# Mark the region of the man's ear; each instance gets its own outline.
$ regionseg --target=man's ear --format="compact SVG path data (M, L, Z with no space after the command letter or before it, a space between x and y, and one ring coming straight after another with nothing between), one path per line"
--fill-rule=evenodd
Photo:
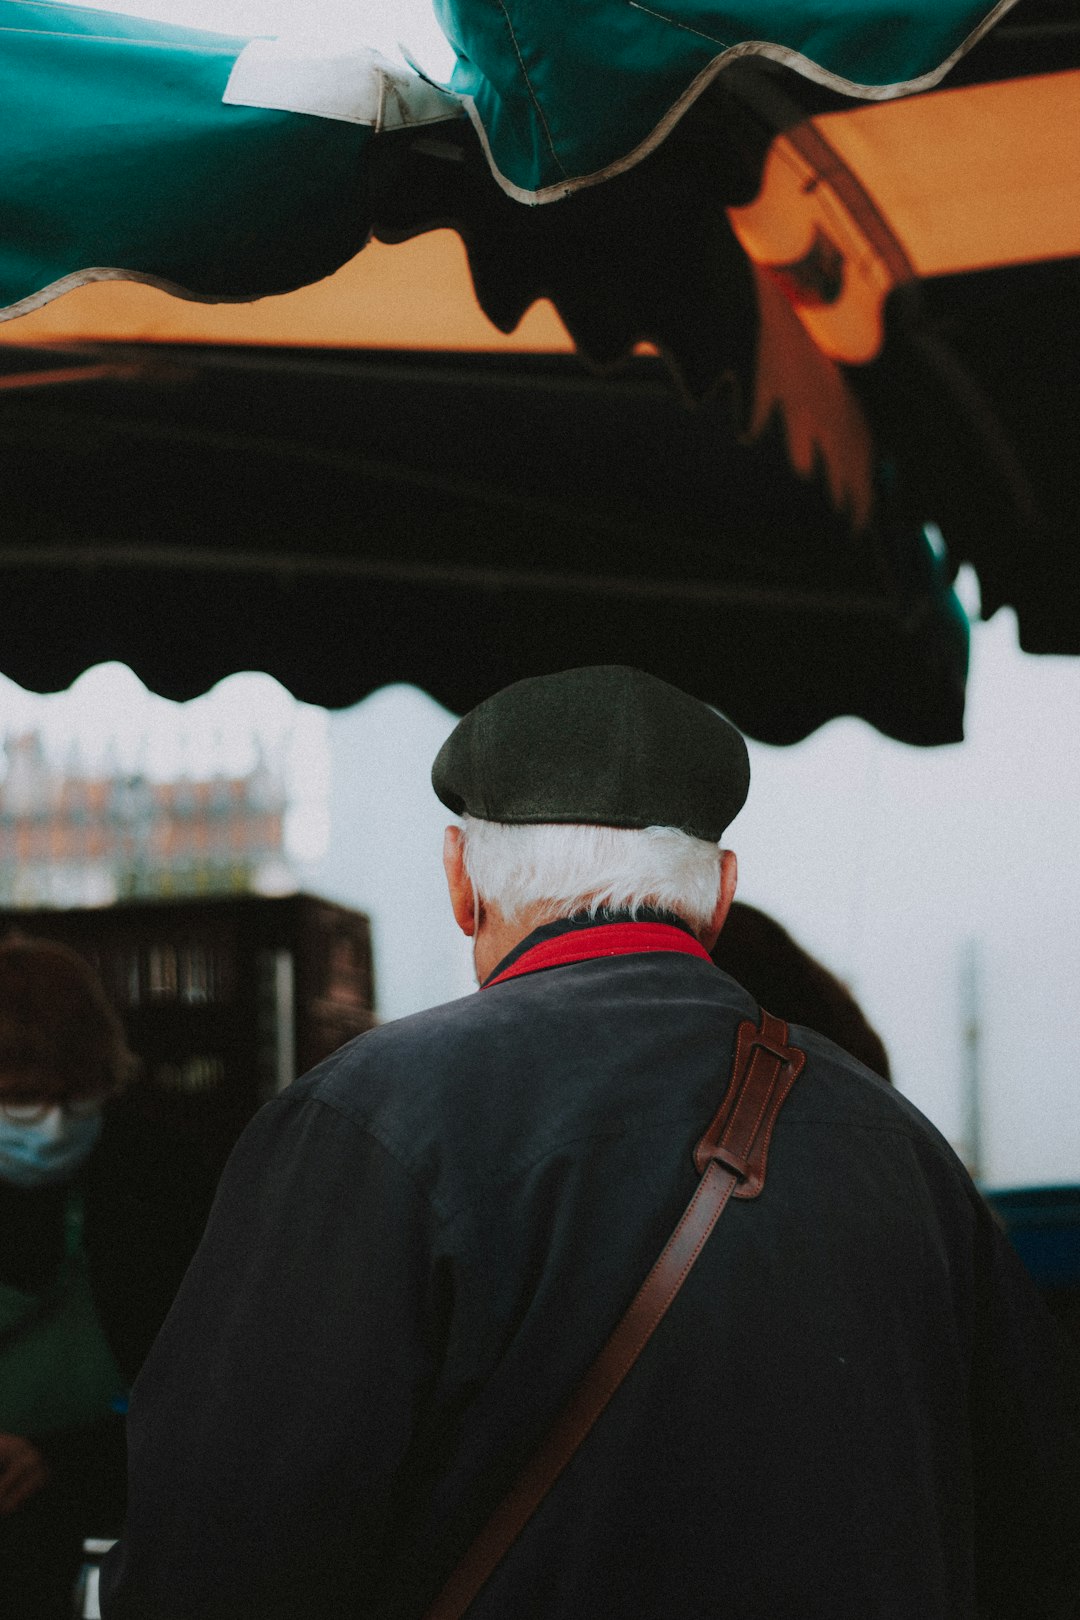
M701 942L710 952L715 945L728 915L737 888L737 861L735 853L729 850L722 850L720 856L720 872L716 905L708 926L700 935Z
M475 910L474 891L464 866L461 829L456 826L450 826L445 829L443 855L443 861L449 893L451 906L456 923L465 935L472 939L475 932Z

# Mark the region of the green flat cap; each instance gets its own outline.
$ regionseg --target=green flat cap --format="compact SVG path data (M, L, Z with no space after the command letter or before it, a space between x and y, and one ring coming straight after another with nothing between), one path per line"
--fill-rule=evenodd
M440 749L431 772L437 797L454 813L511 824L568 823L634 828L656 825L675 827L694 837L716 843L747 799L750 762L743 737L728 721L705 704L650 674L627 666L601 664L523 680L501 690L466 714Z

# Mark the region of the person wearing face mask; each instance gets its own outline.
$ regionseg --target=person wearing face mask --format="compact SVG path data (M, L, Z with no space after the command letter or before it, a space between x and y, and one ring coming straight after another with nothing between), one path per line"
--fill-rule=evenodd
M137 1067L118 1019L93 971L77 953L50 941L11 937L0 942L0 1613L24 1620L58 1620L71 1614L71 1594L84 1535L118 1535L124 1512L123 1416L127 1391L166 1311L200 1231L208 1193L180 1174L168 1144L155 1141L126 1091Z

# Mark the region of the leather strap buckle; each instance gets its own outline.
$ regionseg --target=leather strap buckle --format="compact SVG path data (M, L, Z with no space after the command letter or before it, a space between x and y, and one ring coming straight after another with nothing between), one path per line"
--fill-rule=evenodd
M750 1163L720 1143L701 1155L707 1166L707 1162L719 1162L742 1182L748 1181L752 1173Z
M775 1057L783 1066L789 1064L792 1060L793 1054L796 1049L771 1041L761 1034L756 1032L754 1036L748 1044L747 1055L757 1048Z

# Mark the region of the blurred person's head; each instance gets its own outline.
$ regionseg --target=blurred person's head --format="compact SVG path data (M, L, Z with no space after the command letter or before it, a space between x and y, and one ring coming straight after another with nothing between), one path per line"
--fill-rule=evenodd
M96 975L80 955L59 943L14 935L0 941L0 1180L26 1189L66 1180L86 1160L100 1134L103 1105L127 1083L136 1067L121 1024Z
M749 992L759 1004L788 1023L806 1025L829 1038L887 1081L891 1078L886 1049L845 984L794 940L778 922L752 906L735 901L711 952L713 961Z
M735 855L719 847L720 837L745 800L750 775L746 746L738 732L713 709L662 681L626 666L592 666L514 683L467 714L443 746L432 769L434 791L462 822L447 829L444 857L455 919L474 940L474 957L481 980L518 940L542 924L573 916L657 911L681 919L707 947L717 937L737 884Z

